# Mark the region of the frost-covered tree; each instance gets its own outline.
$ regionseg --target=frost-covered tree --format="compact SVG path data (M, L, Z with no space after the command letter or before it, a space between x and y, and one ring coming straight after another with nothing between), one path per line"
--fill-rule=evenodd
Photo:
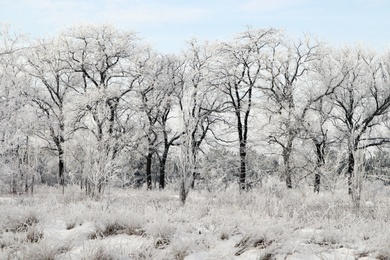
M177 100L175 97L182 85L181 78L177 73L180 73L184 62L175 56L164 56L165 75L164 79L163 88L159 91L162 91L160 95L162 99L159 103L159 108L160 114L157 120L162 141L157 152L159 160L159 189L165 189L165 170L169 152L172 146L178 145L178 140L183 133L177 128L173 127L178 120L179 119L171 116L178 105Z
M169 102L171 92L169 83L166 80L167 71L164 57L155 53L150 50L148 50L143 61L139 63L140 67L139 68L140 76L137 81L138 82L136 90L137 95L140 101L139 109L142 114L141 122L143 131L143 135L146 142L146 153L145 157L146 161L146 170L145 172L147 185L147 189L152 189L152 163L154 155L156 155L161 138L166 138L159 135L166 133L160 127L160 122L163 127L165 123L166 125L167 109L169 114L169 105L166 107L167 102Z
M69 105L69 92L76 88L79 82L77 76L67 62L67 49L60 37L55 39L38 41L32 44L30 48L25 53L26 65L24 69L27 74L32 77L31 87L26 92L32 106L36 108L39 121L35 134L46 142L46 148L55 153L58 159L58 179L64 193L65 179L65 143L68 138L66 131L67 115L66 110Z
M329 98L343 83L347 79L350 69L344 61L341 60L334 54L338 52L332 48L322 47L322 58L312 63L312 72L309 79L310 87L304 92L309 98L306 104L307 110L302 121L303 130L300 134L300 138L304 140L310 140L312 144L314 152L314 191L319 192L321 183L321 179L324 175L324 171L326 167L326 159L332 144L336 143L339 138L334 131L331 114L334 108L332 103Z
M141 114L140 117L142 136L145 141L144 150L146 162L146 169L145 174L148 189L152 189L152 164L153 160L157 155L159 163L159 173L158 180L160 189L165 188L165 168L170 148L180 136L180 132L179 128L173 129L170 116L172 111L177 103L176 95L178 89L181 85L176 80L182 63L176 57L163 56L148 50L143 61L139 63L139 72L140 76L137 81L137 86L135 90L138 100L138 109Z
M201 146L207 135L219 121L219 113L221 112L223 103L215 88L211 83L212 72L211 67L216 57L216 46L208 43L200 44L195 39L188 43L188 49L183 53L184 64L181 71L177 71L177 76L174 80L179 83L180 87L177 92L179 108L182 118L184 127L182 131L185 136L187 145L192 150L189 154L193 155L192 161L194 165L191 186L193 188L195 184L195 180L198 174L196 169L196 165Z
M29 79L25 77L22 68L23 61L21 53L24 48L24 38L19 34L14 34L10 31L8 26L0 25L0 144L0 165L1 169L0 178L0 182L9 186L9 191L15 194L24 191L29 187L31 180L28 180L29 177L25 168L25 161L27 148L26 143L27 137L31 131L34 115L26 105L25 95L23 95L25 88L29 86ZM24 188L22 188L22 180Z
M96 146L92 148L93 143L90 143L90 171L88 175L88 179L100 193L104 183L108 182L115 167L115 159L117 155L125 145L123 138L131 112L128 108L123 107L122 103L131 104L130 98L128 97L140 75L137 70L138 57L144 52L134 32L121 32L110 26L104 25L102 26L91 26L75 27L63 33L67 48L68 57L67 61L73 70L81 75L82 81L77 91L79 95L75 104L78 108L78 114L74 119L74 129L79 130L86 130L93 135L92 139Z
M152 50L148 50L145 59L140 63L139 72L141 76L139 77L136 91L137 95L140 100L140 111L144 120L141 120L142 128L144 131L144 135L146 142L146 156L145 154L146 164L145 175L146 177L147 189L152 189L152 161L155 154L158 141L158 135L157 122L160 112L158 105L161 100L158 94L159 91L164 68L161 58L157 54L152 52Z
M281 41L272 46L271 54L267 59L267 64L266 73L264 73L264 84L260 87L265 96L267 101L263 107L269 119L268 129L269 133L268 140L270 144L276 144L281 150L283 165L282 175L286 183L287 188L293 188L294 164L294 145L300 136L307 131L307 121L311 120L308 113L314 104L321 101L324 97L330 95L341 82L336 78L332 78L330 84L318 84L317 75L318 71L316 69L327 54L323 44L306 37L302 39L292 40L284 36Z
M267 65L266 61L272 46L277 45L279 32L270 28L269 30L250 30L238 35L234 40L222 44L220 48L220 56L215 73L215 80L214 84L225 97L226 103L233 113L235 121L235 130L238 136L240 163L239 185L241 190L246 190L247 160L248 139L250 124L250 116L253 106L254 99L258 98L255 94L256 89L260 87L262 79L262 74Z
M336 54L341 63L346 64L349 72L345 81L335 91L330 97L330 101L334 106L331 116L337 129L346 142L347 150L347 162L346 171L348 178L349 193L357 203L360 199L362 164L357 162L358 151L363 151L369 147L379 146L390 141L388 137L389 133L384 123L388 122L388 116L390 104L390 95L389 82L390 62L389 55L380 55L369 49L360 46L356 47L347 47L342 49Z

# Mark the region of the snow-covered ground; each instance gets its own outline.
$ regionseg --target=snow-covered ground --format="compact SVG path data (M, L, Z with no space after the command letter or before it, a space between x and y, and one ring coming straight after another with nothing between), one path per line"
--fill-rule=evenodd
M59 190L49 187L40 187L34 196L17 196L1 195L0 200L0 259L184 259L188 260L213 259L390 259L390 187L366 183L360 208L354 207L344 189L313 194L309 189L286 190L283 184L273 181L264 183L263 187L239 194L235 187L227 190L218 192L192 191L185 205L180 205L176 190L154 191L116 189L91 199L75 187L68 187L64 196Z

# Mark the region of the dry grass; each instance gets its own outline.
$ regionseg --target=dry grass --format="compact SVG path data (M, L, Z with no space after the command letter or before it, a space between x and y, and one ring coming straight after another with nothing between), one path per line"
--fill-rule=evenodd
M323 254L347 248L356 258L365 256L384 259L390 256L390 221L390 203L387 199L390 195L390 187L366 184L360 209L354 208L346 192L346 187L340 187L332 193L327 191L314 195L309 187L295 190L285 190L284 185L273 179L264 182L263 187L241 194L234 188L219 192L191 191L185 206L181 205L177 194L174 190L158 191L132 190L111 190L111 194L105 194L98 199L87 197L75 187L67 188L65 196L58 190L47 187L40 187L34 197L16 197L0 198L1 212L0 221L0 258L31 259L69 259L69 255L83 256L92 255L97 259L182 259L191 254L202 253L212 259L240 258L245 259L271 259L276 256L285 256L297 254Z

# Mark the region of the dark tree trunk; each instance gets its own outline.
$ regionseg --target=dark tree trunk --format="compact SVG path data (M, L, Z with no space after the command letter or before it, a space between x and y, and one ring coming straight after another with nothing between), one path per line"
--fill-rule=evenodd
M31 189L30 187L31 193L32 196L34 192L35 177L33 173L31 183Z
M90 196L91 194L91 187L89 182L87 178L85 178L85 187L86 195Z
M319 193L320 189L321 179L321 175L317 172L315 173L314 188L314 192Z
M322 142L315 142L315 144L317 159L316 172L314 178L314 192L315 192L319 193L320 189L321 180L321 176L320 172L322 168L325 164L325 143L324 141Z
M241 120L240 113L239 109L236 109L237 123L237 128L239 144L240 167L239 178L239 189L242 190L246 190L246 152L247 154L246 147L246 142L247 138L246 137L247 129L247 125L245 124L243 125Z
M12 194L16 195L17 193L17 187L16 174L14 173L12 173L12 179L11 186Z
M192 174L191 187L191 189L194 189L195 187L195 182L197 175L196 171L195 170Z
M64 124L60 124L60 129L59 134L56 134L54 129L52 128L50 129L52 137L53 140L56 146L58 153L58 182L59 184L62 188L62 193L64 193L65 179L65 174L64 176L65 169L64 167L65 163L64 154L64 150L63 148L65 140L64 135L64 130L65 126Z
M240 143L240 169L239 180L239 184L240 190L246 190L246 145L245 141L241 140Z
M15 196L18 192L18 176L19 176L15 170L12 175L12 192ZM19 172L20 171L20 167L19 150L19 146L18 144L15 150L15 157L17 161L18 165Z
M64 153L62 149L62 147L59 151L58 160L58 168L59 178L59 182L62 187L62 193L64 193L65 180L64 173Z
M26 171L25 176L25 182L24 187L26 195L28 192L28 176Z
M287 167L287 171L288 173L286 177L286 185L288 189L292 189L292 178L290 172L291 174L291 170L290 167Z
M98 183L98 193L101 194L103 190L103 178L99 178Z
M28 184L29 162L29 138L27 135L26 142L26 150L24 159L25 167L24 166L25 172L25 192L27 195L28 191Z
M352 150L349 151L348 160L347 170L348 182L348 194L351 195L352 195L353 191L352 182L353 184L354 171L354 167L355 163L354 154Z
M183 178L180 182L180 196L179 194L181 202L184 205L188 196L189 192L189 188L187 188L186 183L184 179Z
M166 141L165 140L165 144L164 151L160 159L160 166L159 181L158 186L159 184L159 189L161 190L165 189L165 166L167 162L168 155L169 149L170 144Z
M148 156L147 154L146 161L146 176L147 188L148 190L152 190L152 177L151 173L152 163L153 153L149 148Z
M160 160L159 171L159 189L164 189L165 187L165 168L168 154L169 148L170 147L165 147L164 150L163 154Z
M161 190L165 188L165 165L162 165L160 164L159 182L159 189Z
M284 174L287 188L290 189L292 189L292 177L291 160L292 144L292 140L288 140L287 145L287 146L283 148L283 154L284 170Z
M116 115L117 108L119 100L118 96L107 100L106 102L109 107L110 111L109 123L109 127L108 131L111 137L113 133L113 132Z
M60 134L58 137L53 134L54 136L54 141L57 147L58 153L58 182L59 184L62 188L62 192L64 195L65 179L65 174L64 176L65 169L64 167L65 163L64 156L64 152L63 148L64 140L63 134ZM60 126L61 130L63 130L63 126ZM51 131L54 132L54 131L55 130Z
M191 189L194 189L195 187L195 182L198 175L197 172L196 163L197 159L196 153L199 149L200 142L199 145L197 144L194 145L192 149L193 149L193 161L196 164L194 165L193 166L192 178L191 183Z
M159 164L160 162L159 169L159 189L164 189L165 187L165 169L168 156L170 147L173 145L174 141L180 138L181 134L179 134L171 138L171 140L168 140L168 134L166 130L165 131L166 127L165 123L168 118L169 110L164 113L162 127L163 125L164 144L164 148L163 153L161 157L159 157Z

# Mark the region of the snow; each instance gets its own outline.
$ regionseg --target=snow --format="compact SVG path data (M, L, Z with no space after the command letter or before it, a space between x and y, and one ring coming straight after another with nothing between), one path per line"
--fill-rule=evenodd
M291 191L274 196L261 190L248 194L220 193L212 194L192 191L186 205L182 206L174 191L118 190L113 198L90 199L86 197L82 200L72 201L60 194L49 196L36 196L32 198L9 197L0 199L0 226L2 231L0 235L0 259L42 259L48 255L55 255L55 259L93 259L100 255L113 259L179 259L191 260L222 259L254 260L271 258L291 260L306 259L357 259L370 260L380 256L390 256L390 239L388 217L389 209L385 207L387 198L376 197L374 205L382 205L382 207L372 206L373 197L366 201L358 213L354 213L347 205L349 199L325 193L315 199L309 196L303 197ZM29 216L36 216L40 221L26 231L11 232L7 230ZM42 238L35 242L25 242L26 234L35 230L42 230L43 234ZM106 226L116 224L118 231L104 232Z

